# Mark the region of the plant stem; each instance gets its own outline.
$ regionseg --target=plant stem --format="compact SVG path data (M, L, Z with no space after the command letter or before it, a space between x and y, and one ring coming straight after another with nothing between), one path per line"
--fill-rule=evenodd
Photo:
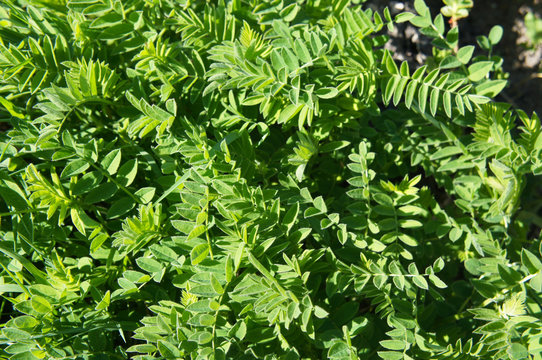
M23 210L19 210L15 211L0 213L0 217L5 216L10 216L28 213L35 213L48 210L48 207L41 207L39 208L31 208Z

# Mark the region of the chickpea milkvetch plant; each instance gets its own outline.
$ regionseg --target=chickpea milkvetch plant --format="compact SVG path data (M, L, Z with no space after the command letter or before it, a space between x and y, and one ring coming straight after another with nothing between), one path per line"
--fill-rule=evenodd
M0 134L0 291L2 295L0 358L13 359L542 359L542 268L539 227L542 132L538 117L493 100L506 85L501 59L493 53L504 29L497 26L476 46L459 44L459 26L448 27L442 14L433 16L423 0L414 1L415 11L391 16L389 11L375 12L360 1L332 0L289 1L285 0L182 1L172 0L4 0L0 5L0 121L9 128ZM433 56L421 67L396 62L386 47L386 30L407 21L433 42Z

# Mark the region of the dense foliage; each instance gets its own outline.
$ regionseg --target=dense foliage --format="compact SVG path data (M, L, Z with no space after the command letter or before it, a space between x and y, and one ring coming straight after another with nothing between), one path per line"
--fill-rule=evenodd
M414 1L415 12L376 12L359 0L211 0L5 0L0 3L0 124L9 128L0 134L0 291L2 295L0 357L12 359L477 359L542 359L542 271L539 210L541 206L542 130L538 117L493 100L508 83L495 50L504 30L497 25L475 45L461 44L459 29L473 2L445 0L441 14L433 14L422 0ZM432 55L422 67L396 62L387 47L387 31L408 21L433 44Z

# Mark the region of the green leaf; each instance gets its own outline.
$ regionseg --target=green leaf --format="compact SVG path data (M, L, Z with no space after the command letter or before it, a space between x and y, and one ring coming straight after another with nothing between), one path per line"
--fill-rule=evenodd
M141 257L136 259L136 262L139 267L144 270L150 273L156 273L161 271L162 269L162 265L157 261L151 258L150 258Z
M335 97L338 95L338 91L336 88L332 88L329 87L325 88L321 88L317 89L314 93L320 98L325 99L330 99Z
M89 172L85 174L79 179L78 179L76 183L72 183L71 190L72 195L76 196L85 194L92 190L96 188L103 179L103 177L100 172L96 171L92 171L94 172Z
M493 67L493 62L489 61L480 61L469 66L468 69L468 79L474 82L477 82L485 78L491 70Z
M323 319L328 317L329 313L321 307L319 306L315 306L314 309L314 315L318 318Z
M489 39L485 36L479 36L476 38L479 46L484 50L488 51L491 49L491 45Z
M542 292L542 273L538 273L529 281L529 285L537 292Z
M51 302L57 302L60 297L59 291L55 289L51 286L40 284L34 284L36 285L31 285L28 289L32 295L38 295L42 297Z
M405 244L409 246L418 246L418 241L417 243L416 239L409 235L405 234L401 234L400 236L399 234L399 239Z
M373 195L373 199L378 203L382 205L389 206L393 206L393 201L388 195L381 193L377 193Z
M207 344L207 343L211 342L211 341L213 337L211 333L206 331L198 333L197 341L199 345Z
M430 16L426 17L422 16L415 16L414 18L410 19L410 23L415 26L421 28L426 28L431 26L432 24Z
M192 265L196 265L198 264L206 258L209 252L209 246L206 244L201 244L197 245L192 249L190 254L191 262Z
M385 91L383 95L383 102L388 105L393 96L400 83L401 79L399 76L392 76L387 83Z
M175 261L179 259L179 257L175 251L169 247L167 246L163 246L156 244L152 244L149 248L152 253L158 260L162 260L167 262L171 262Z
M406 22L412 19L412 18L416 16L415 14L408 12L403 12L396 15L395 20L396 23L401 23Z
M27 332L16 328L4 327L2 331L3 336L12 341L23 341L29 339L30 339L31 335Z
M319 215L323 214L322 213L321 211L313 207L308 207L304 212L304 218L308 218L313 217Z
M296 53L302 62L307 63L311 62L311 57L309 52L306 46L302 40L298 38L294 42Z
M116 184L110 182L106 182L93 189L88 193L84 199L84 202L88 204L92 204L104 201L109 199L115 195L118 190L118 188Z
M25 194L16 182L9 178L4 178L0 173L0 195L5 201L6 205L14 207L17 210L23 210L27 209L29 205L27 200Z
M412 219L409 219L405 220L399 220L399 225L403 228L418 228L423 226L423 222L422 224L420 221Z
M421 275L415 275L412 279L414 284L422 289L428 290L428 284L425 278Z
M81 211L79 209L73 208L70 211L70 215L72 222L79 232L84 235L86 234L86 227L81 215L82 215Z
M527 359L529 358L529 353L527 349L522 345L518 343L512 343L510 347L508 348L507 352L510 357L510 359L516 360Z
M103 41L110 40L119 40L133 32L133 25L130 23L119 23L108 27L99 34L98 39Z
M437 171L441 172L446 171L457 171L457 170L473 168L476 165L470 161L463 159L459 159L450 161L443 165L439 167Z
M490 99L484 96L471 94L467 96L469 100L476 104L484 104L489 102L490 100Z
M102 168L106 170L109 174L110 175L114 175L117 171L119 167L121 160L121 151L120 149L117 149L113 150L105 156L101 163Z
M440 257L436 259L433 264L433 270L436 272L440 272L444 267L445 266L444 261L441 257Z
M234 269L233 265L233 261L230 255L228 253L225 264L225 272L226 282L228 283L232 281Z
M379 351L378 354L382 359L387 360L402 360L404 359L403 354L402 352L392 351Z
M157 345L157 347L161 355L162 356L167 359L174 359L179 358L181 357L181 353L177 347L176 347L172 344L163 340L158 340Z
M415 95L418 83L417 81L413 81L409 82L405 91L405 106L410 109Z
M530 274L534 274L538 272L542 272L542 262L538 257L528 250L524 248L521 253L521 258L522 264L526 267Z
M134 352L145 353L149 354L154 352L158 349L152 344L139 344L130 347L125 351L130 352Z
M0 96L0 105L1 105L9 112L11 116L21 119L24 119L24 114L23 114L16 110L14 104L10 101Z
M221 294L225 293L224 292L224 289L220 283L212 273L210 275L211 285L216 293Z
M195 227L188 233L187 240L188 240L199 237L199 236L203 234L207 231L207 227L204 225L199 225Z
M429 86L422 84L422 86L420 86L418 94L418 101L420 109L421 113L425 112L427 101L428 94L429 90Z
M89 163L86 160L80 159L72 161L63 169L63 170L60 176L61 179L65 179L70 177L75 176L85 171L90 167Z
M442 69L451 69L459 67L463 64L461 60L459 60L458 56L456 56L450 55L446 57L440 62L439 67Z
M35 318L31 316L20 316L14 319L13 318L13 322L16 327L20 329L32 329L40 324L40 322Z
M138 163L137 159L131 159L121 166L117 174L116 178L119 184L125 187L131 185L137 175Z
M211 300L206 299L204 300L200 300L187 306L187 310L198 313L203 312L205 313L211 311Z
M52 306L47 299L41 296L37 295L32 297L31 301L31 305L33 309L37 312L41 314L46 314L52 311L53 307Z
M96 305L95 310L98 311L103 310L108 308L110 304L110 291L108 290L105 294L100 302Z
M284 61L288 67L289 72L293 72L297 70L299 66L298 60L296 56L287 48L283 48L281 52Z
M430 282L438 288L447 288L447 285L439 278L435 275L430 274L428 277L429 277Z
M139 201L143 204L147 204L151 202L153 198L156 191L156 188L152 187L147 187L139 189L134 195L139 199Z
M194 227L195 224L193 222L182 220L172 220L171 223L175 229L176 229L186 235L190 233Z
M414 3L414 7L418 14L422 16L428 15L430 14L429 9L425 3L424 0L415 0Z
M199 327L200 326L210 326L214 324L215 320L216 319L212 316L208 314L201 314L196 318L198 322Z
M291 229L295 222L298 216L299 212L299 202L295 202L286 213L283 218L282 223L284 225L288 228L288 232Z
M404 90L408 81L408 79L406 78L402 78L398 83L398 84L394 91L393 96L393 103L396 107L398 105L401 99ZM400 68L403 69L403 67Z
M116 218L123 215L127 213L134 208L136 204L134 200L130 197L124 197L114 202L113 202L107 213L107 218L111 219Z
M322 213L326 213L327 211L327 207L325 203L325 202L321 196L318 196L318 197L314 199L314 206Z
M430 110L432 115L434 116L436 113L439 101L439 97L440 93L439 89L435 87L435 88L432 89L430 97Z
M380 341L380 345L386 349L393 350L401 350L405 349L406 345L405 341L401 340L382 340L384 341Z
M283 21L289 22L294 20L299 10L299 8L296 3L292 3L284 8L280 11L280 16L285 20Z
M229 330L228 335L230 337L234 337L238 339L239 340L243 340L245 337L247 333L247 327L244 321L240 320L242 321L237 321L235 325Z
M299 105L289 104L285 109L281 111L277 122L280 124L286 123L296 115L300 111L303 106L304 105Z
M22 292L23 292L23 290L19 285L15 284L0 284L0 293L11 292L15 293Z
M342 341L337 341L329 348L328 353L327 355L328 359L350 359L351 352L350 349L346 343Z
M472 57L475 47L471 45L469 45L460 48L457 53L457 58L462 64L466 64L469 63Z
M451 118L452 116L452 110L451 93L447 91L446 90L443 94L443 104L445 111L446 115Z
M490 42L493 46L498 44L502 38L503 34L503 30L502 26L498 25L494 25L496 26L493 26L489 33L488 38Z
M476 86L475 90L478 95L486 96L491 98L496 96L505 88L508 83L508 80L488 80Z
M430 160L436 160L450 157L454 155L460 154L463 152L462 149L456 146L449 146L441 148L440 149L430 156Z

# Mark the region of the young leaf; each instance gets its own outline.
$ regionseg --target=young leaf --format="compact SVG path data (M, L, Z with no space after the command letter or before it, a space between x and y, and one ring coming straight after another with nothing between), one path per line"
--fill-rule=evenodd
M113 150L105 156L101 162L101 164L102 168L106 170L109 174L110 175L114 175L117 171L121 162L121 151L120 149L117 149Z
M110 295L111 297L110 291L107 291L100 302L96 305L95 310L98 311L103 310L108 308L110 304Z
M480 61L469 66L468 69L468 77L470 81L476 82L481 80L486 77L493 67L493 62L489 61Z
M197 245L192 249L190 254L191 262L192 265L196 265L198 264L206 258L209 252L209 248L207 244L201 244Z
M120 185L125 186L129 186L133 182L135 178L137 173L138 163L137 159L131 159L121 166L117 174L116 178Z

